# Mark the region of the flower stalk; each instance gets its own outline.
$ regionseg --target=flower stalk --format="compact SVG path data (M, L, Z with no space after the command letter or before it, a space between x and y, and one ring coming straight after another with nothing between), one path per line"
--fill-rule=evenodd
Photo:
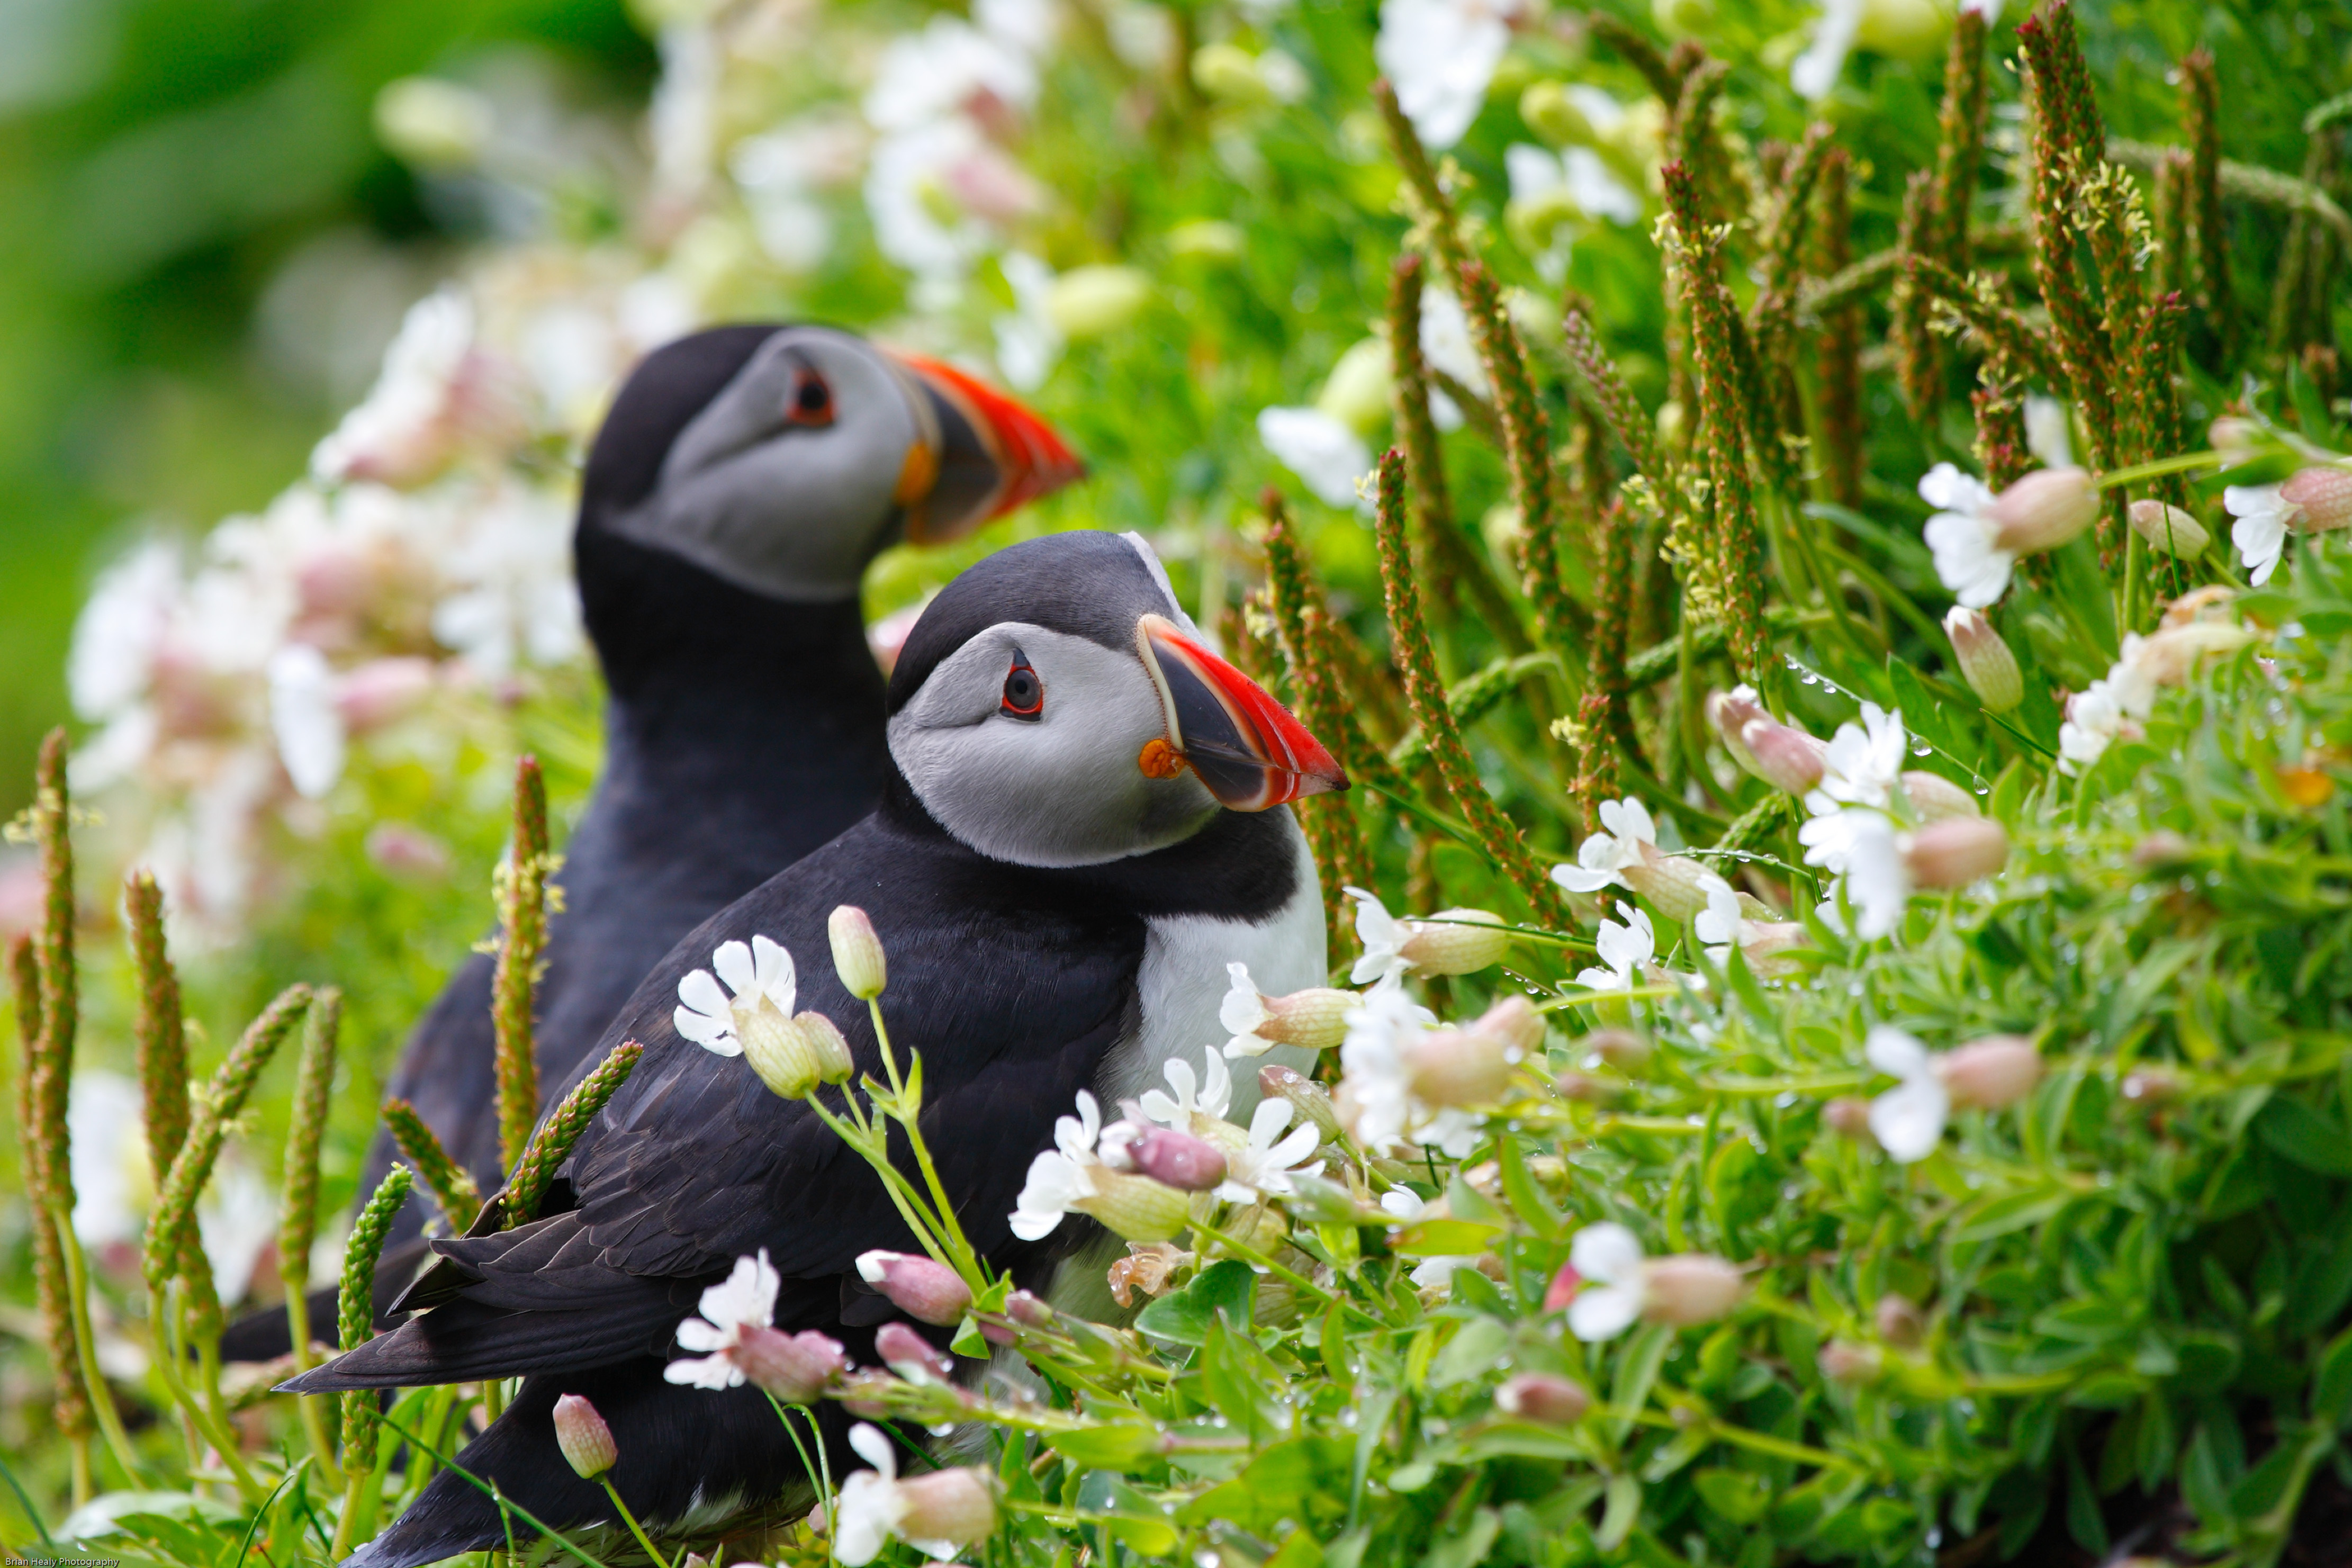
M341 994L338 988L328 986L318 988L306 1015L284 1164L278 1240L278 1270L284 1289L290 1342L297 1370L307 1371L315 1364L307 1299L311 1249L315 1236L320 1146L329 1117L336 1061ZM335 1455L319 1403L307 1399L297 1402L306 1437L324 1476L336 1477Z
M575 1086L536 1131L497 1200L501 1205L500 1228L512 1228L535 1219L548 1185L577 1139L627 1079L645 1049L635 1040L625 1040Z
M396 1097L386 1100L381 1110L382 1119L402 1153L432 1194L452 1235L464 1235L469 1230L480 1210L481 1197L475 1179L451 1157L409 1101Z
M363 1206L347 1245L339 1296L340 1349L352 1352L373 1337L373 1279L392 1221L409 1193L415 1175L405 1165L394 1164ZM357 1390L341 1395L342 1447L341 1467L345 1481L345 1495L331 1549L337 1560L348 1556L354 1547L373 1536L381 1489L377 1482L381 1418L376 1392L372 1390Z
M498 869L494 885L501 928L493 980L492 1018L496 1043L496 1082L501 1163L510 1173L523 1155L540 1114L531 1006L547 939L548 879L561 863L550 854L544 783L536 757L526 754L517 763L513 797L513 828L508 857Z

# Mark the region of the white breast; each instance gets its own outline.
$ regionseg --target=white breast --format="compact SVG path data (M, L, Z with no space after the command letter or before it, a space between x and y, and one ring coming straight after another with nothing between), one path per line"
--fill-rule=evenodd
M1108 1053L1095 1088L1108 1114L1120 1100L1164 1084L1163 1065L1180 1055L1198 1067L1207 1051L1221 1051L1227 1036L1217 1019L1232 962L1244 963L1260 992L1276 996L1324 983L1328 973L1324 912L1316 866L1303 833L1286 806L1280 810L1298 869L1296 890L1289 901L1266 920L1255 921L1188 915L1150 920L1139 979L1140 1023L1137 1033ZM1271 1064L1305 1069L1307 1053L1283 1047L1247 1062L1234 1073L1234 1101L1228 1117L1245 1125L1259 1096L1255 1068Z

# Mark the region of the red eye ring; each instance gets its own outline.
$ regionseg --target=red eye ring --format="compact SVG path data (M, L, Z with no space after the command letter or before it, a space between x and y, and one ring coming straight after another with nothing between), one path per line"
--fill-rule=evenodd
M803 368L796 373L791 391L786 399L783 415L786 424L814 427L829 426L836 417L830 386L813 370Z
M1042 680L1025 658L1017 650L1005 679L1001 699L1000 712L1008 717L1033 721L1042 717L1045 691Z

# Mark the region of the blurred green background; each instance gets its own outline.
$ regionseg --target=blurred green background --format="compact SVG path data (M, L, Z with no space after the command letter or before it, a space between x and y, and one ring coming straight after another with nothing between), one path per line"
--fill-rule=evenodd
M426 290L451 252L494 217L432 207L408 172L380 147L370 121L377 89L412 72L531 71L560 99L583 109L642 102L658 61L620 0L0 0L0 816L24 805L39 734L68 715L62 668L76 611L100 565L133 531L160 526L196 537L225 513L261 505L301 472L310 445L366 387L404 305Z

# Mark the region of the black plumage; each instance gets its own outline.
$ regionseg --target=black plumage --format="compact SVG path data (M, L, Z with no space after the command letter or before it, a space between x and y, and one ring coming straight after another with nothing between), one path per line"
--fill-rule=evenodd
M512 1232L434 1242L441 1258L402 1304L424 1311L399 1329L287 1385L301 1393L524 1375L520 1397L459 1459L559 1528L612 1521L608 1502L559 1458L549 1413L560 1393L587 1393L613 1426L622 1456L612 1478L639 1517L669 1525L725 1504L773 1499L799 1472L791 1443L757 1390L713 1393L661 1381L676 1325L740 1257L764 1249L784 1280L776 1326L828 1331L867 1361L877 1311L854 1265L866 1249L915 1247L879 1180L802 1104L775 1097L745 1065L679 1037L670 1020L681 981L724 942L767 935L795 958L799 1002L841 1025L861 1072L879 1072L866 1007L848 995L830 965L825 920L843 902L866 909L890 958L884 1010L896 1049L923 1054L926 1133L964 1230L985 1258L1034 1287L1088 1229L1074 1221L1035 1244L1014 1239L1008 1223L1032 1158L1140 1019L1139 977L1154 917L1202 915L1265 922L1297 904L1302 882L1287 812L1214 812L1193 836L1150 854L1048 870L984 858L949 835L893 767L875 814L697 928L638 986L593 1053L632 1037L647 1047L633 1076L577 1143L550 1196L554 1212ZM1167 599L1130 545L1105 535L1065 535L1005 551L961 577L931 607L907 645L890 689L893 711L972 630L1010 618L1054 626L1115 647ZM502 1539L496 1509L461 1478L445 1474L362 1556L370 1568L405 1568Z

